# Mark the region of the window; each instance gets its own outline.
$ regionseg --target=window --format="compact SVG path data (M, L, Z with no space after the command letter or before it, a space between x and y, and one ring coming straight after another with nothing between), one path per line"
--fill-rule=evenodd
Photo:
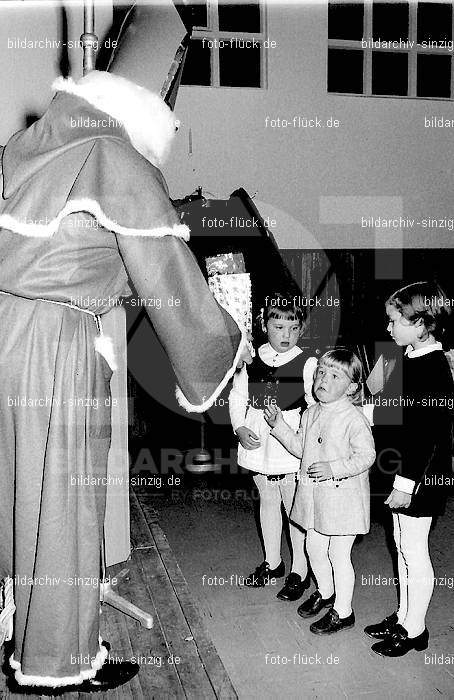
M266 82L265 67L265 51L263 45L265 38L265 22L263 0L255 0L245 3L222 2L218 0L202 0L196 4L191 4L194 29L185 63L181 84L220 87L247 87L258 88L265 87Z
M454 99L453 71L452 67L454 43L453 38L453 3L449 1L440 2L388 0L370 0L346 3L339 0L330 0L328 4L328 92L347 94L450 99Z

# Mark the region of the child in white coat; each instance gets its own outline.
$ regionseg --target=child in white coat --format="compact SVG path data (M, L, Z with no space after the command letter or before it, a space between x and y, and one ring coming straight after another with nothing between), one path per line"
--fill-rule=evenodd
M368 471L375 458L374 443L370 426L362 411L351 403L359 396L362 370L360 361L354 353L345 348L337 348L324 354L318 364L314 380L314 392L319 402L308 408L303 414L300 428L296 434L285 422L279 408L275 406L266 409L265 418L272 427L271 433L295 456L302 458L299 484L290 518L307 531L306 547L311 567L317 582L317 589L298 609L298 614L304 618L313 617L327 607L328 612L310 627L311 632L318 634L331 634L353 626L355 618L351 605L355 580L355 575L351 560L351 551L356 535L369 532L370 521L370 504Z

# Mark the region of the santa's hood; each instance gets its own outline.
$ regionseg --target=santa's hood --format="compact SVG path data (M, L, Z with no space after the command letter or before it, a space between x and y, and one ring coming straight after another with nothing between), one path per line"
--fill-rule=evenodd
M156 166L165 153L175 132L175 118L162 99L120 77L95 71L78 82L60 79L54 83L57 93L43 116L29 128L14 135L6 145L3 155L3 201L0 207L0 225L25 235L50 236L56 231L62 218L73 211L86 211L96 217L100 224L116 232L140 235L179 235L187 240L189 232L186 226L182 226L170 201L164 179Z

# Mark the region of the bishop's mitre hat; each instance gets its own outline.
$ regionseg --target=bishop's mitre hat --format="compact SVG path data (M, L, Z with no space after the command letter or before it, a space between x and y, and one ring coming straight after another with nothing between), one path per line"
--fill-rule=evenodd
M170 0L143 0L133 4L126 14L121 25L117 40L117 44L110 58L107 70L112 73L123 77L161 96L173 110L191 34L190 9L183 4L177 6Z

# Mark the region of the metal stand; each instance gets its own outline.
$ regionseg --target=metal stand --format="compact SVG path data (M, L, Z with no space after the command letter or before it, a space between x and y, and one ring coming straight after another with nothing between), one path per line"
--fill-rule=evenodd
M152 615L142 610L115 592L114 588L110 582L104 580L106 571L105 560L105 545L103 536L102 550L101 554L102 576L103 581L100 587L100 601L109 605L139 621L145 628L150 629L153 627L153 619ZM98 38L94 31L94 0L84 0L84 32L80 38L83 48L83 74L85 75L95 68L96 53L96 49ZM129 573L129 569L125 569L116 574L116 579L124 579Z
M101 557L102 581L100 588L100 603L106 603L115 608L121 612L139 621L144 628L151 629L153 626L153 616L147 613L129 601L118 594L115 590L120 580L126 578L129 573L129 569L123 569L114 577L118 580L113 586L110 581L106 581L105 548L104 536L103 539Z
M221 466L214 462L211 454L205 446L205 442L206 421L203 413L201 416L201 448L193 455L192 462L185 464L185 468L188 473L199 474L215 471Z
M102 603L106 603L127 615L139 621L144 628L151 629L153 626L153 616L150 614L145 612L132 603L128 601L115 592L114 588L110 582L111 581L101 583L100 592L100 599ZM129 569L124 569L114 576L117 579L123 579L127 577L129 573ZM116 582L115 587L119 584Z
M84 32L80 38L83 48L83 76L95 68L96 49L98 38L94 31L94 0L84 0Z
M106 603L125 614L130 616L139 621L142 625L148 629L153 628L153 618L151 614L147 613L116 593L111 583L104 580L106 571L105 560L105 545L103 536L102 550L101 554L102 576L103 582L100 587L100 599L101 603ZM84 0L84 32L80 38L83 48L83 74L84 76L95 68L96 50L98 38L94 31L94 0ZM122 579L128 575L129 569L124 569L115 578Z

